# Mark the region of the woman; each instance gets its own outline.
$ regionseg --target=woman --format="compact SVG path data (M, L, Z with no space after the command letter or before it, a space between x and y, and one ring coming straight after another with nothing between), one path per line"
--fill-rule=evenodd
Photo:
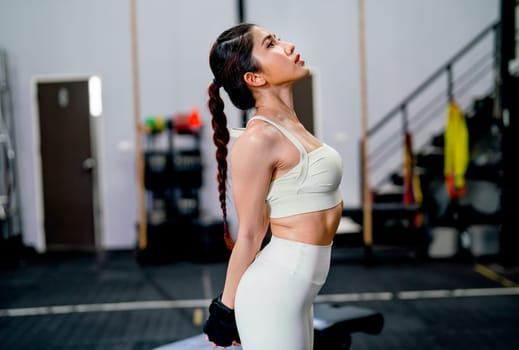
M210 98L208 104L212 115L213 137L217 150L219 196L224 219L225 239L232 252L229 260L223 292L210 306L210 315L204 326L204 331L214 347L241 343L244 350L274 349L285 350L308 350L313 348L313 301L324 283L329 270L331 247L342 213L342 200L339 188L342 175L342 160L337 152L317 139L302 126L294 110L292 88L294 83L308 75L309 71L293 44L283 41L264 29L252 24L240 24L223 32L212 46L210 53L210 66L215 78L208 90ZM255 109L255 114L235 141L230 154L230 173L232 180L233 198L238 220L238 232L234 243L227 227L226 187L227 175L227 146L230 137L219 88L224 87L234 105L243 110ZM269 225L272 236L269 243L261 250L261 246Z

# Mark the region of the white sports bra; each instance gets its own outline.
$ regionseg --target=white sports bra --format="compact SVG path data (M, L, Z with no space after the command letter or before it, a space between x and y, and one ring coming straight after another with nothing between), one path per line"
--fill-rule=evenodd
M270 218L278 218L332 208L342 202L342 198L339 187L342 177L342 159L336 150L325 144L309 153L297 138L282 126L263 116L255 116L251 119L259 119L269 123L279 130L299 149L301 156L299 163L282 176L272 181L266 198L270 208Z

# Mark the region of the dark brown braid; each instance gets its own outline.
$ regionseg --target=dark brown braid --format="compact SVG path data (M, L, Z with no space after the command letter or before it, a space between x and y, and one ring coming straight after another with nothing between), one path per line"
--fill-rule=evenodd
M219 88L214 82L208 87L209 99L208 105L212 115L213 141L216 147L216 158L218 167L217 174L219 199L224 221L224 239L228 249L232 249L234 244L228 226L226 200L227 162L227 157L228 151L227 146L230 136L227 127L227 119L224 113L224 103L219 94Z
M226 194L228 142L230 137L227 125L227 118L224 112L224 103L220 95L219 88L223 87L234 105L239 109L247 110L255 106L254 97L244 81L243 76L245 72L255 72L260 69L254 61L252 55L253 40L250 34L253 24L242 23L225 31L217 39L211 48L209 60L210 66L215 78L208 88L209 99L208 106L212 116L213 140L216 147L216 158L218 166L217 177L218 183L219 199L224 221L224 240L229 249L233 249L234 243L229 230L227 218Z

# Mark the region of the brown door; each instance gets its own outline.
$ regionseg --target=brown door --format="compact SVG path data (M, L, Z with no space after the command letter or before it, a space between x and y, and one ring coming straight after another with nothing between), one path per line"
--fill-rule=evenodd
M52 250L75 249L85 249L89 250L95 248L94 214L93 207L93 178L92 169L93 163L91 151L89 97L88 80L83 81L51 82L37 82L37 89L40 132L40 143L42 174L44 223L45 236L47 249Z

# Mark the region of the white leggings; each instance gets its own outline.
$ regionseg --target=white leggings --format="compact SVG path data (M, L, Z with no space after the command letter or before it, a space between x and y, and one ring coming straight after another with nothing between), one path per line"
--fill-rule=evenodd
M325 246L313 245L279 238L272 236L270 243L261 250L254 261L243 275L236 292L235 303L235 312L237 324L243 350L313 350L313 302L324 283L329 272L331 252L331 245Z

